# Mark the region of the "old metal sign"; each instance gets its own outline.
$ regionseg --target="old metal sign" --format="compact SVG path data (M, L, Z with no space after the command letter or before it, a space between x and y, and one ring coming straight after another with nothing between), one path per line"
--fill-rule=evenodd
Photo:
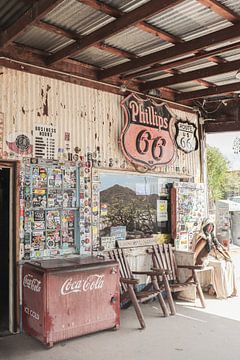
M165 104L158 104L149 99L143 99L138 97L134 94L131 94L121 102L121 106L123 107L125 116L125 124L121 134L121 145L123 153L130 162L150 168L170 163L173 159L174 155L174 143L171 134L171 126L173 119L172 115Z
M180 120L175 123L176 130L176 134L175 139L178 148L186 153L189 153L198 149L198 140L196 134L196 132L197 128L195 124L191 123L188 121L182 121Z

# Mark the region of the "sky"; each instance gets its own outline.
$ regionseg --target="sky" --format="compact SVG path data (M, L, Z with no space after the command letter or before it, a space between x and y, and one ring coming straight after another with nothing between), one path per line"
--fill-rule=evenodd
M240 132L225 132L223 133L207 134L207 144L210 146L218 148L220 151L229 162L229 166L231 170L240 170ZM239 142L239 153L234 153L233 147L235 142Z

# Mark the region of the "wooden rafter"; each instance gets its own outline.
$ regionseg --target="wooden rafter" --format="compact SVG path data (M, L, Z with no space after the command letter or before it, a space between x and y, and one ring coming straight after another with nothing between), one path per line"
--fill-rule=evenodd
M141 86L141 90L145 91L151 89L163 87L191 81L216 75L233 71L237 71L240 67L240 60L237 60L229 62L220 64L207 67L200 69L179 74L165 78L147 82Z
M88 47L94 45L99 42L116 34L138 23L142 20L147 18L166 9L184 0L162 0L160 3L159 0L153 0L139 7L119 18L104 26L100 29L95 31L84 37L81 41L77 41L77 42L66 47L52 55L47 59L47 63L51 64L82 51Z
M236 13L224 5L219 2L215 0L199 0L197 1L209 8L213 11L227 20L233 23L236 23L240 21L240 16Z
M151 67L151 68L136 72L137 73L132 73L122 76L123 79L130 79L139 76L148 74L152 74L156 72L162 71L173 68L179 66L194 62L202 59L207 58L211 61L218 63L220 63L219 59L218 57L218 62L216 61L217 57L212 58L213 55L226 52L232 50L234 50L240 48L240 42L239 42L232 44L224 46L224 47L204 52L178 60L174 61L164 64L156 64ZM221 58L221 60L225 60L223 59Z
M55 25L49 24L43 21L36 21L35 25L45 30L56 33L56 34L64 36L71 39L81 39L82 37L74 32L60 28L59 27ZM96 43L95 47L105 51L107 51L117 56L130 59L138 58L138 55L135 54L127 51L110 46L105 43ZM201 84L207 87L215 86L212 84L206 81L201 79L198 79L195 81ZM172 73L175 71L175 75L176 73L180 73L182 72L174 70L170 69L172 70L166 70L166 72ZM88 3L89 0L87 0Z
M206 88L210 87L214 87L216 85L212 83L207 81L200 78L196 79L193 80L193 81L202 85L203 86L208 87ZM174 76L183 74L182 72L176 69L169 69L171 70L166 70L167 73L174 75ZM144 88L145 83L144 85L143 83L142 86L140 84L140 89L143 88ZM160 87L163 88L167 88L164 86ZM170 88L169 88L167 89L172 89Z
M176 101L192 100L193 99L202 98L211 96L224 94L236 91L240 91L240 82L236 82L234 83L225 85L217 86L214 88L210 88L202 90L193 91L189 92L183 92L180 94L176 96Z
M118 78L114 78L110 81L103 84L96 81L96 68L87 64L83 64L77 61L69 59L50 66L46 66L44 59L44 52L37 49L32 49L27 46L15 44L16 45L10 45L6 48L0 50L0 62L2 66L4 62L8 66L18 69L45 76L54 77L69 82L105 91L108 91L120 94L119 88L122 83ZM134 82L128 82L128 89L131 91L139 91L138 83Z
M80 2L92 8L115 18L119 18L125 13L115 8L110 5L97 0L77 0Z
M1 33L0 46L3 47L7 46L10 43L15 40L15 38L22 34L26 31L29 26L42 17L64 0L40 0L33 3L31 8L30 8L9 27Z
M139 23L135 25L135 26L141 30L152 34L153 35L158 37L167 42L174 43L180 43L182 42L181 38L178 37L168 32L150 24L145 21L140 21ZM103 3L97 0L77 0L95 9L113 17L118 18L119 18L125 15L126 13L109 5Z
M181 44L178 44L170 48L153 53L142 57L138 59L103 70L99 73L98 77L100 80L111 77L111 76L124 73L133 70L147 66L155 63L159 61L170 59L192 53L195 51L200 50L212 45L225 41L239 37L240 27L240 23L232 26L194 39Z
M205 122L204 129L207 134L208 133L222 132L235 131L240 131L240 121L235 120L237 119L233 119L229 121L214 121L206 123Z
M38 27L47 31L52 32L58 35L60 35L73 40L80 40L84 37L72 31L63 29L55 25L39 20L41 21L37 21L34 25ZM108 45L102 42L101 42L94 45L95 47L100 49L111 53L112 54L122 57L130 59L134 59L138 56L133 53Z

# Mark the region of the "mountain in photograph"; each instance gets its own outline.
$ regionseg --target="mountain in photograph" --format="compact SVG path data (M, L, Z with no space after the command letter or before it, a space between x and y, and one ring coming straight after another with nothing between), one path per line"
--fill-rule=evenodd
M128 187L123 186L116 184L111 187L107 189L100 192L100 195L101 203L106 203L110 205L116 204L117 200L121 200L121 202L132 202L134 201L148 203L152 206L150 207L156 208L157 204L157 199L159 198L157 194L145 195L137 195L136 192Z

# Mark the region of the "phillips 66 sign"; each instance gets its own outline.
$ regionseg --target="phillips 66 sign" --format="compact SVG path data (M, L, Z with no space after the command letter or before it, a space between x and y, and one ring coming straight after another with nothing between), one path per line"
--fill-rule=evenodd
M165 165L171 162L174 157L175 146L170 132L173 120L174 120L172 115L165 104L157 104L150 99L145 100L136 96L135 94L131 94L123 100L121 104L124 110L125 120L125 124L121 134L121 146L124 154L129 161L135 164L144 166L150 168L161 165Z

